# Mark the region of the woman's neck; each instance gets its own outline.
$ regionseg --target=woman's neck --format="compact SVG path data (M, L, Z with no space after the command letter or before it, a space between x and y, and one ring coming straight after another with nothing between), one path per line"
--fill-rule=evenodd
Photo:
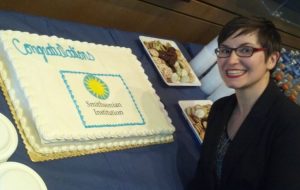
M263 93L269 82L269 78L265 80L261 81L260 82L259 84L255 84L246 88L236 90L237 104L233 111L227 124L227 133L230 139L233 139L244 121L251 110L253 106L257 100L261 95Z
M262 94L266 88L269 82L269 76L267 75L264 77L268 77L264 79L266 80L262 80L257 83L247 87L243 89L240 89L236 90L237 104L237 110L241 115L242 116L246 117L247 115L250 111L257 100Z

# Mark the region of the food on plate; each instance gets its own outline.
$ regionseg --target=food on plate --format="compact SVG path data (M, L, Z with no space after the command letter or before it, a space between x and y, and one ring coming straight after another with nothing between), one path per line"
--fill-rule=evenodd
M204 139L205 132L207 125L207 121L210 108L211 108L211 104L203 104L205 105L195 104L197 105L190 106L185 109L185 111L189 118L194 128L195 128L199 135L202 140Z
M195 81L195 78L189 65L189 64L184 57L180 51L172 46L169 42L163 43L161 41L157 40L152 40L154 41L143 41L143 42L155 64L162 75L167 81L167 82L174 83L191 83Z

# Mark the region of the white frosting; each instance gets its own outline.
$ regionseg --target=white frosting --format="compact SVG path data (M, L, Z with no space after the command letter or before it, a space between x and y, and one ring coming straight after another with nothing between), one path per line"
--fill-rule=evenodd
M173 137L174 128L163 106L147 78L140 63L128 48L101 45L64 39L53 36L51 37L14 31L0 31L0 72L26 136L36 151L43 153L49 153L73 150L84 150L156 143L171 141ZM88 57L84 59L73 57L54 56L52 50L52 55L42 54L42 49L50 46L85 52ZM90 82L94 80L100 85L106 84L109 90L102 88L92 88L92 92L96 92L101 95L109 91L107 99L100 99L88 91L84 81ZM51 54L50 49L47 54Z

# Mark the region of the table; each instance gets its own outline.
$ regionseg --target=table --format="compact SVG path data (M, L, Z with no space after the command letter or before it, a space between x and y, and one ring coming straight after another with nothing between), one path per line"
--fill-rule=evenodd
M188 183L192 178L195 171L200 154L201 145L198 144L189 127L178 105L178 100L188 100L205 99L206 95L200 90L200 87L170 87L166 85L160 77L153 64L147 55L138 38L142 34L137 33L122 31L114 29L98 27L76 23L54 20L48 18L32 16L13 12L2 12L0 14L0 29L8 29L48 35L54 35L69 39L109 45L121 46L131 48L133 52L141 63L144 69L166 109L176 129L173 143L156 145L119 151L89 155L79 157L50 161L34 163L29 158L19 135L19 143L16 151L9 160L22 163L34 169L44 180L49 190L97 190L101 189L110 190L118 189L139 190L180 190L185 188ZM189 61L203 46L196 44L187 44L177 43L184 55ZM0 112L6 116L13 122L12 116L1 91L0 96Z

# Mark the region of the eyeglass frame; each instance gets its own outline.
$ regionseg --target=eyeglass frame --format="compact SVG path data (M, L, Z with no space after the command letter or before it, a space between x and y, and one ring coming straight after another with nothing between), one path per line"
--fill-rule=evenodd
M230 52L228 55L229 56L221 57L219 55L219 53L220 47L219 47L215 49L215 54L216 54L218 58L227 58L231 56L232 52L234 51L238 57L250 57L256 52L267 50L267 48L257 48L249 46L239 46L241 47L234 48L226 47L222 47L231 51ZM252 50L252 51L250 55L248 56L244 56L238 55L240 54L236 52L238 52L237 50L241 48L246 48L244 47L251 48Z

